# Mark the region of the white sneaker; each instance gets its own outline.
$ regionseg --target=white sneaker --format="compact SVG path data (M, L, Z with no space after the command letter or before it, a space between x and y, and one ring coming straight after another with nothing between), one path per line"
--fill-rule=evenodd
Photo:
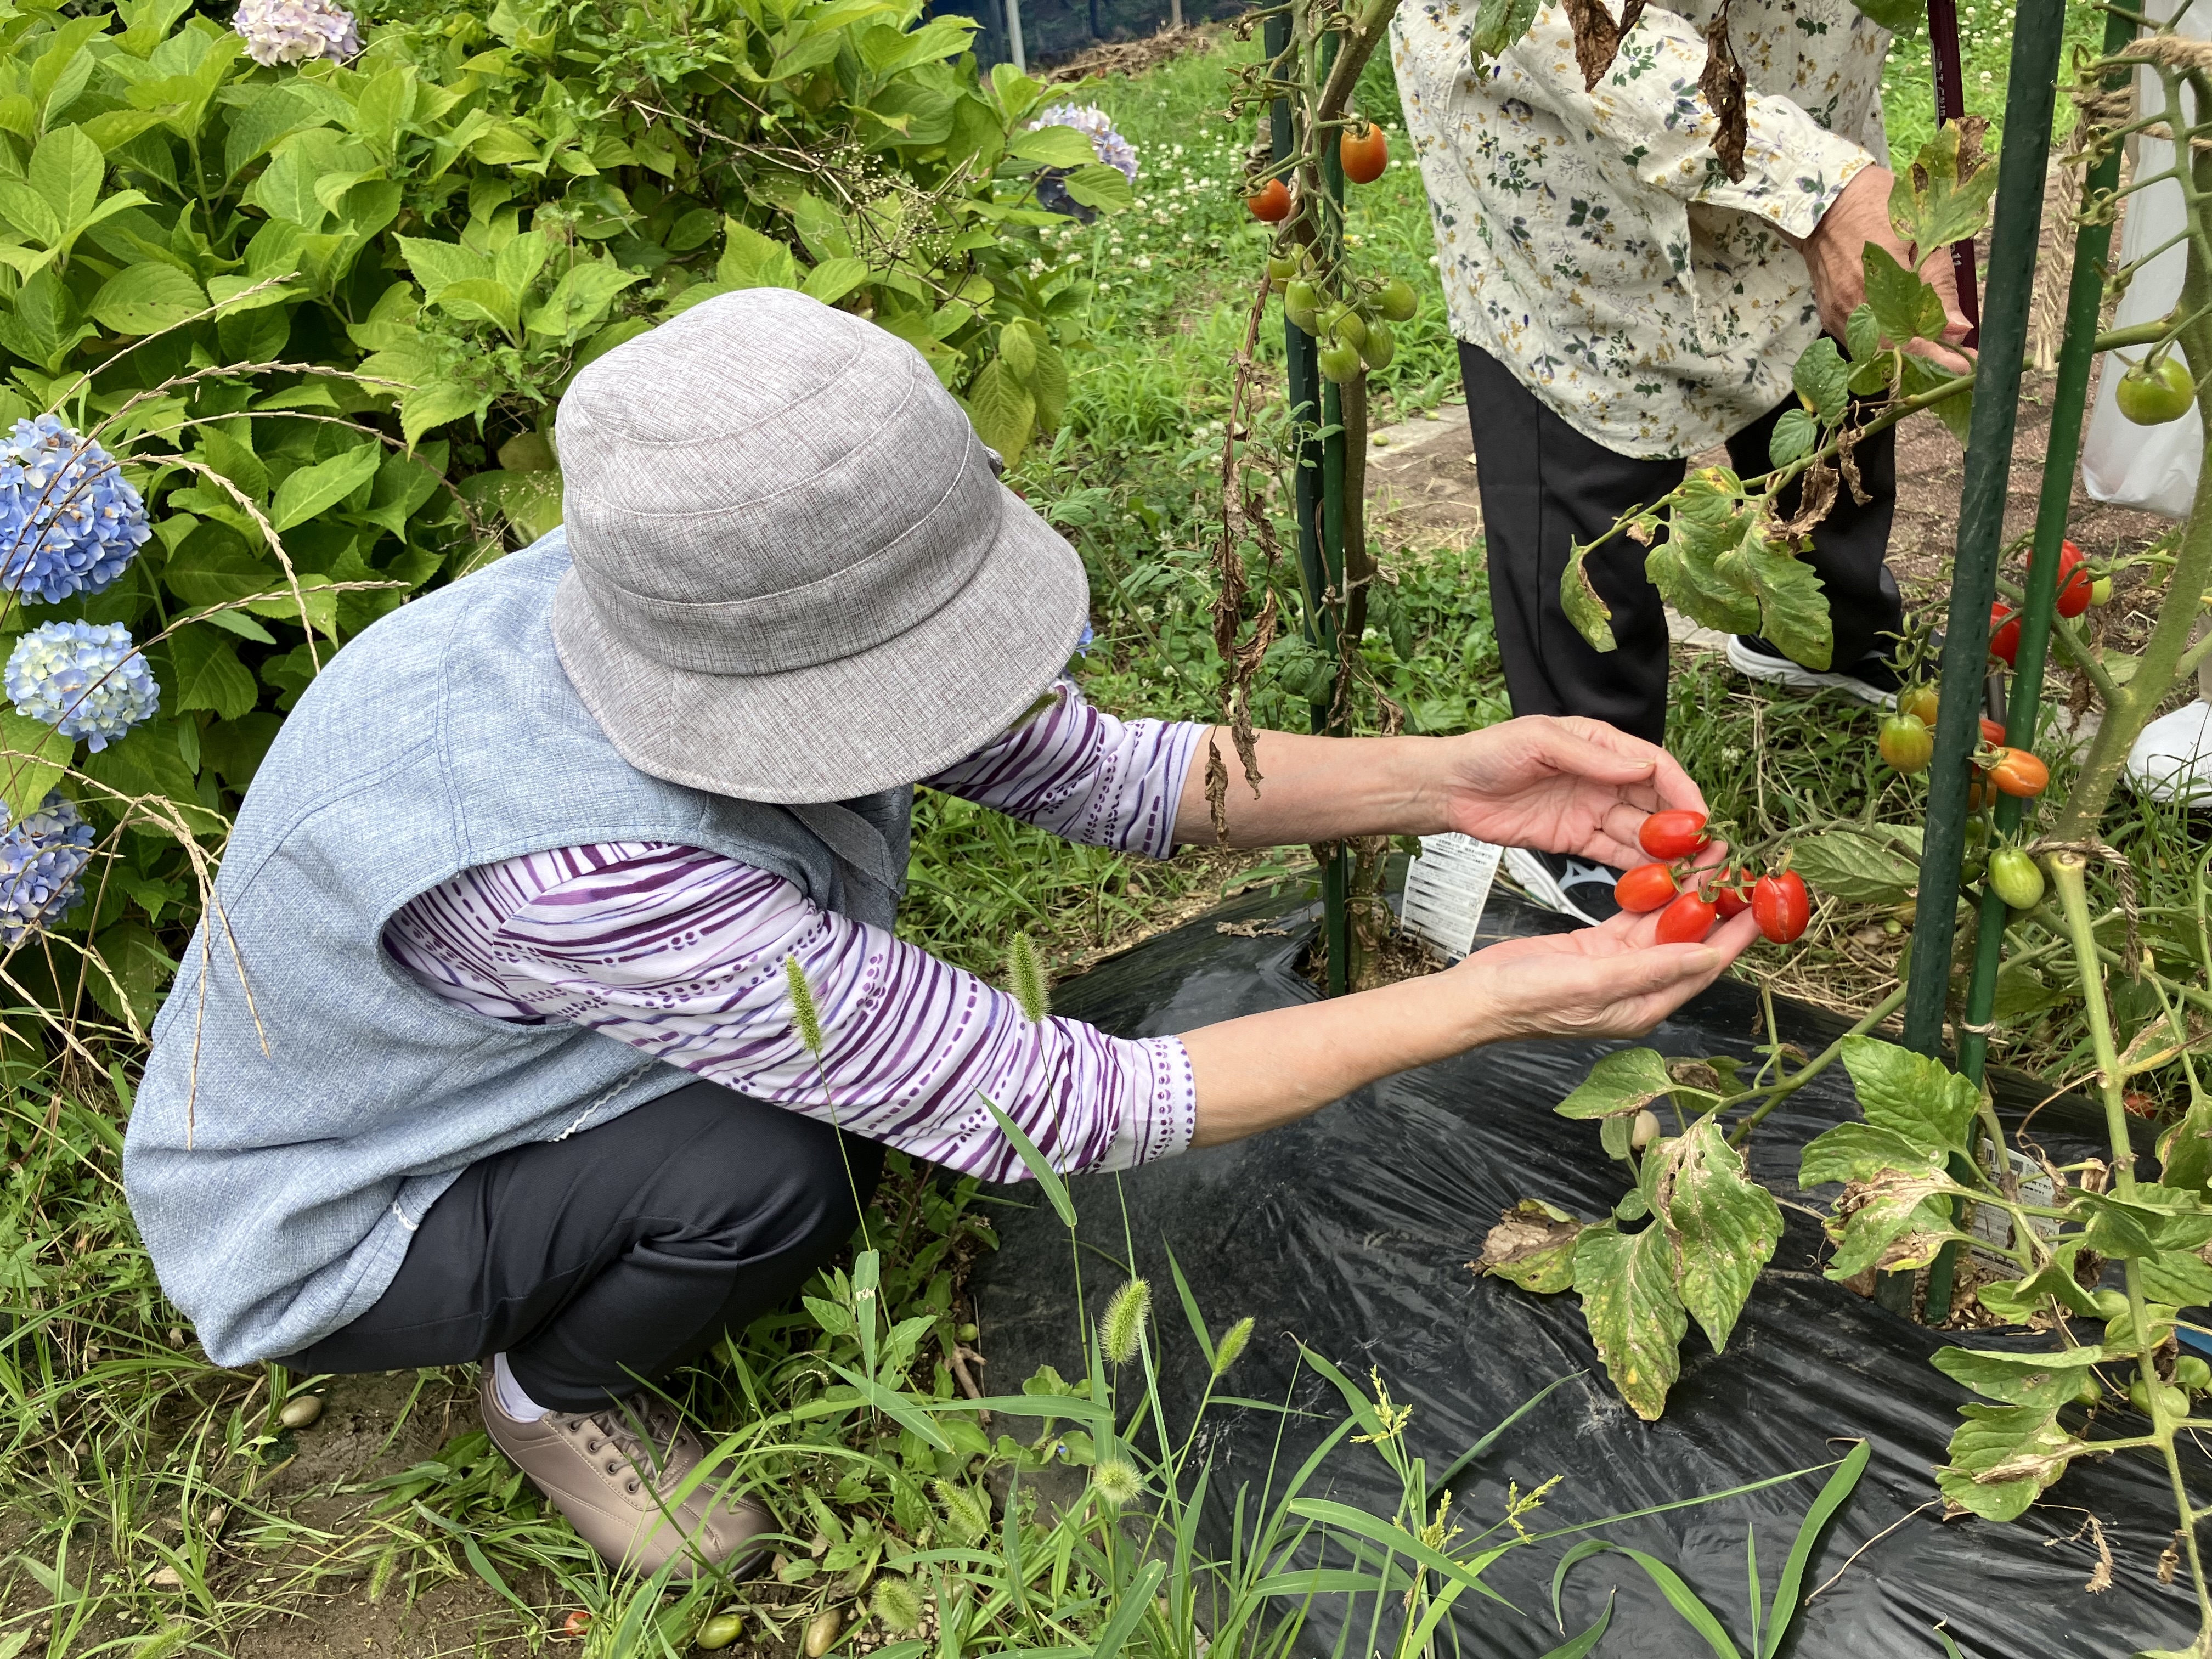
M2130 751L2124 768L2124 779L2136 793L2153 800L2194 803L2212 799L2212 704L2198 700L2148 725Z
M1730 635L1725 653L1729 665L1746 678L1801 690L1838 690L1881 708L1894 708L1896 702L1896 677L1887 664L1871 657L1849 672L1811 671L1750 636Z
M1504 851L1503 862L1506 873L1537 905L1595 927L1620 912L1613 891L1621 872L1604 866L1576 858L1510 847Z

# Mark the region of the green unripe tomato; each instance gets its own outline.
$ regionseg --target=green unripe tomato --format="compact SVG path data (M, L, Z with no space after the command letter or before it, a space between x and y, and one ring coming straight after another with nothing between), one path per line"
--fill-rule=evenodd
M2025 851L2016 848L2002 848L1995 852L1989 860L1988 879L1992 890L2012 909L2031 909L2042 900L2046 888L2042 871Z
M2077 1390L2075 1403L2086 1407L2097 1407L2104 1400L2104 1391L2094 1372L2085 1372Z
M1295 278L1286 283L1284 290L1284 306L1285 317L1291 323L1310 334L1316 332L1319 297L1313 284L1309 281Z
M2212 1387L2212 1363L2197 1354L2185 1354L2175 1360L2173 1380L2176 1385L2191 1393L2202 1392Z
M1317 368L1323 378L1334 384L1346 384L1357 378L1363 369L1358 348L1338 337L1322 347L1316 355Z
M1960 878L1962 884L1970 884L1982 880L1986 873L1987 865L1986 855L1970 848L1962 857Z
M2179 1389L2162 1382L2154 1385L2160 1406L2170 1417L2185 1417L2188 1413L2187 1395ZM2130 1405L2148 1418L2152 1415L2151 1403L2152 1395L2139 1375L2129 1382L2127 1393Z
M2112 596L2113 586L2111 576L2099 577L2091 584L2090 604L2093 607L2109 603Z
M978 1340L980 1334L979 1327L972 1322L961 1324L956 1330L956 1340L964 1343L971 1343Z
M1924 771L1933 759L1934 738L1926 725L1915 715L1900 714L1887 716L1881 724L1877 746L1884 760L1900 774L1915 775Z
M1350 306L1340 301L1331 306L1321 314L1319 332L1351 346L1356 350L1364 343L1367 333L1367 325Z
M1386 283L1376 296L1376 308L1383 318L1392 322L1404 322L1415 316L1419 304L1418 297L1411 285L1401 278L1394 277Z
M2126 1297L2122 1291L2112 1289L2098 1289L2089 1292L2089 1300L2096 1317L2107 1321L2121 1318L2129 1313L2129 1306Z
M714 1615L703 1622L695 1638L695 1645L701 1650L717 1650L731 1646L743 1632L743 1621L740 1614L732 1612Z
M1387 368L1395 357L1395 337L1389 323L1379 319L1367 327L1365 338L1359 349L1361 357L1370 370L1380 370Z
M2148 425L2163 424L2181 418L2194 404L2194 383L2187 365L2175 355L2166 355L2154 367L2148 360L2130 366L2116 387L2116 402L2122 415L2132 422Z
M1279 283L1285 282L1297 275L1301 268L1301 262L1292 255L1283 253L1272 253L1266 259L1266 270L1269 277Z

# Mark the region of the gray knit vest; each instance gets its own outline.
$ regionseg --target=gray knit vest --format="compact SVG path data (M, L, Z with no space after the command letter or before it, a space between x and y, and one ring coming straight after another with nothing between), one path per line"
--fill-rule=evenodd
M467 868L556 847L622 840L663 841L714 851L789 879L817 905L888 929L904 875L913 791L905 787L836 805L785 807L709 795L641 774L617 755L570 687L552 647L549 609L568 556L560 532L380 620L331 659L288 719L247 793L216 882L217 926L201 925L160 1017L125 1142L125 1188L165 1291L189 1317L211 1359L226 1366L300 1350L369 1309L392 1279L421 1215L467 1164L501 1151L588 1129L691 1080L689 1073L577 1025L507 1023L448 1004L398 968L380 945L386 924L405 902Z

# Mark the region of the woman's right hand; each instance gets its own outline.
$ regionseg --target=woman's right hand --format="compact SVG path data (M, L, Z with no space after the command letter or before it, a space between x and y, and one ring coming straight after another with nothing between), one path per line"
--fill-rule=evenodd
M1664 945L1656 942L1657 915L1620 914L1604 924L1559 934L1508 940L1470 955L1445 976L1464 981L1471 1016L1480 1024L1481 1042L1547 1037L1587 1038L1634 1036L1646 1032L1713 981L1759 935L1754 919L1747 912L1723 923L1702 943Z

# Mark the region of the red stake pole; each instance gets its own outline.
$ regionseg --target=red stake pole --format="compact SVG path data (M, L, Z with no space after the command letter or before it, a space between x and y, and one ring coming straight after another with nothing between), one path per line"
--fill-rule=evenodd
M1933 69L1935 112L1938 125L1966 114L1961 53L1959 38L1955 0L1927 0ZM1971 328L1964 344L1978 344L1979 318L1975 247L1970 239L1952 245L1951 251L1960 309Z

